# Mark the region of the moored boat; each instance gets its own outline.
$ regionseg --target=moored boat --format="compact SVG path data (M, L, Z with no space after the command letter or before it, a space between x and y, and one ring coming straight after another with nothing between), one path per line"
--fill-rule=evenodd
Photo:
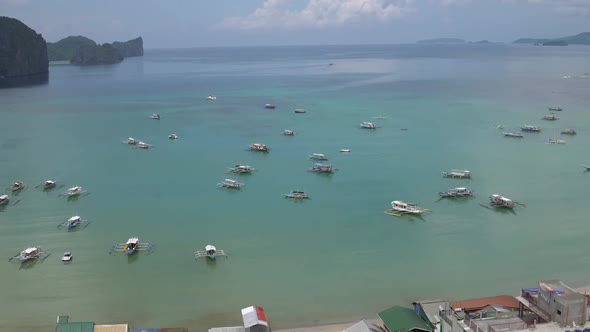
M205 248L206 253L208 258L213 260L216 259L216 255L217 251L216 247L212 245L207 245Z
M75 187L68 188L64 194L70 197L77 196L83 193L82 187L80 186L73 186Z
M228 168L228 172L231 173L240 174L244 173L249 174L256 170L254 168L248 165L235 165L234 167Z
M142 149L148 149L152 147L152 145L144 142L143 141L139 141L136 145L137 148Z
M250 149L254 151L267 152L271 151L270 150L270 149L267 145L260 143L253 143L249 145Z
M285 194L285 198L294 199L309 199L309 195L303 191L295 190L288 194Z
M339 152L345 153L349 153L352 151L349 149L340 149Z
M402 201L400 201L396 200L391 202L391 205L392 211L397 213L401 215L402 214L412 214L419 215L430 210L418 207L415 203L406 203Z
M124 142L130 145L136 145L139 141L136 139L132 137L130 137Z
M218 249L213 245L210 244L205 246L205 250L203 251L196 251L195 254L195 259L206 257L206 258L214 261L219 256L223 256L227 257L226 253L222 249Z
M564 110L560 107L556 106L551 106L553 107L548 107L548 110L551 111L560 111Z
M524 136L523 134L515 132L504 132L503 135L507 137L519 138L523 138Z
M74 228L79 225L82 221L81 217L79 216L73 216L67 220L66 224L67 228Z
M159 114L155 114L155 113L151 115L150 116L151 119L155 119L160 120L160 116Z
M468 170L451 170L448 172L442 172L443 177L452 178L467 178L467 179L471 178L471 172Z
M52 180L46 180L42 185L44 190L47 190L55 188L57 184L56 181Z
M295 132L291 130L283 130L282 134L286 136L294 136L295 134Z
M523 125L521 128L522 131L527 132L539 132L542 130L539 127L535 126L527 125Z
M316 160L328 160L328 159L324 154L318 153L311 153L313 154L309 156L309 159Z
M513 209L516 205L516 203L510 199L507 198L499 194L494 194L489 197L490 201L490 204L495 207L499 207Z
M215 100L218 98L216 96L210 95L205 99L210 100Z
M217 186L223 188L236 189L240 189L243 184L236 181L237 180L229 179L224 179L223 181L217 184Z
M138 247L139 242L139 238L135 237L132 237L128 239L128 240L125 244L123 249L126 254L129 255L133 254L137 249Z
M71 251L65 251L61 259L61 261L65 262L69 262L73 259L73 255Z
M275 105L271 104L265 104L265 108L268 109L275 109L276 107Z
M25 188L25 186L23 182L21 181L16 181L9 186L9 190L11 190L13 192L19 191Z
M575 130L570 128L567 128L562 131L561 130L561 134L566 135L575 135L578 133Z
M322 173L326 173L330 174L334 172L334 168L331 165L327 164L320 163L316 163L316 164L307 170L311 172Z
M559 119L553 114L546 114L548 115L544 115L542 119L544 120L548 120L552 121L557 120Z
M178 139L178 138L177 134L172 133L173 134L171 134L167 137L170 139L174 139L172 140Z
M373 123L369 122L364 122L360 124L360 128L365 129L376 129L377 127L377 125Z
M5 195L0 195L0 206L2 206L8 204L10 199L8 195L4 194Z
M307 112L303 109L296 109L295 108L294 113L303 114L301 113L305 113Z
M473 196L473 191L467 188L463 187L458 187L449 190L445 192L439 192L439 195L444 198L448 198L465 197Z
M29 247L20 252L17 256L13 257L15 259L19 262L22 263L26 262L33 259L38 258L40 254L41 248L33 246L34 247Z
M566 144L566 141L565 140L557 139L549 139L548 142L550 144Z

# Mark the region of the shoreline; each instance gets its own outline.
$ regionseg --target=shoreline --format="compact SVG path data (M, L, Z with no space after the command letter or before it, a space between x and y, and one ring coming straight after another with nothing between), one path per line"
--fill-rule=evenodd
M377 318L370 319L366 318L361 318L354 321L337 323L333 323L303 326L291 328L273 330L276 332L341 332L352 326L362 320L364 320L375 325L379 326L383 325L382 324L381 320Z

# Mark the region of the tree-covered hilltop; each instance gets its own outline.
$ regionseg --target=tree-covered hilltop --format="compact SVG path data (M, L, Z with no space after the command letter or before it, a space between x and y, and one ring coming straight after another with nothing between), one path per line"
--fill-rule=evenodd
M71 36L54 43L48 43L49 61L69 61L73 64L89 65L90 64L105 64L121 62L124 57L143 56L143 41L141 37L136 38L125 42L115 42L111 44L106 43L101 45L86 37L80 36Z
M456 38L436 38L434 39L429 39L417 41L418 44L461 44L466 43L466 41L462 39Z
M17 19L8 17L0 16L0 81L7 80L11 78L22 77L40 74L46 75L48 72L48 63L46 43L42 36Z
M569 44L576 45L590 45L590 32L585 32L575 35L558 38L548 39L522 38L515 41L512 43L525 44L551 45L565 45Z

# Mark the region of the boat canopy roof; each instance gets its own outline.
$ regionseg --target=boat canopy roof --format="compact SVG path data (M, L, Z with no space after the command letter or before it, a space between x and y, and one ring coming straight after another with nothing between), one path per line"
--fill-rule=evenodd
M208 251L216 251L216 247L212 245L206 245L205 250Z
M321 153L314 153L312 154L313 156L324 157L325 155Z
M26 248L24 251L25 254L30 254L34 253L39 250L38 249L37 247L28 247L30 248Z
M232 179L225 179L224 182L232 183L236 183L238 182Z
M468 189L464 187L458 187L456 188L455 189L455 190L460 191L465 191Z
M48 184L53 184L56 182L53 180L46 180L45 183Z
M507 202L511 202L512 200L505 197L499 194L494 194L491 196L495 199L501 200Z
M126 243L127 244L137 244L139 241L140 240L136 237L132 237L131 239L130 237Z
M79 216L73 216L67 220L69 221L67 222L71 222L76 221L81 219L81 217Z
M1 195L0 198L0 200L6 200L10 197L9 196L5 194L6 195Z
M75 186L70 188L67 190L70 191L80 190L82 188L79 186Z
M406 206L407 204L401 201L399 201L395 200L397 201L392 201L391 204L393 205L397 205Z

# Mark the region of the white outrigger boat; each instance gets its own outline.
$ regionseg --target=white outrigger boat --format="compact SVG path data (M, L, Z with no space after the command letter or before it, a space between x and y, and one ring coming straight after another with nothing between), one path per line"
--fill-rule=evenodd
M16 192L25 189L25 184L21 181L16 181L10 185L8 189L13 192Z
M470 179L471 177L471 172L468 170L451 170L448 172L442 172L443 177L450 178L466 179Z
M558 120L558 118L553 114L546 114L548 115L544 115L542 119L544 120L555 121L553 120Z
M88 220L84 220L80 218L82 217L77 215L69 218L69 219L62 223L57 226L58 228L65 227L68 229L73 229L78 227L79 226L83 226L82 229L86 228L90 223Z
M219 256L223 256L227 258L225 251L220 249L218 250L215 246L211 245L206 245L205 250L203 251L196 251L195 254L195 259L201 258L205 257L211 260L215 260Z
M35 259L42 261L50 255L50 253L43 252L41 248L37 246L32 246L25 249L18 254L10 258L9 261L13 262L22 263Z
M550 144L566 144L566 141L561 139L549 139L548 142Z
M551 111L560 111L564 110L560 107L556 106L551 106L553 107L548 107L548 110Z
M118 252L122 252L128 255L132 255L136 252L142 251L146 251L150 254L153 250L154 246L149 243L141 243L138 237L134 236L128 239L127 242L114 245L111 249L110 254L116 253Z
M142 141L139 141L135 146L135 148L142 149L148 149L152 147L153 147L153 145L146 143Z
M43 189L45 190L49 190L55 188L57 185L56 181L52 180L46 180L42 185Z
M5 195L0 195L0 206L3 206L8 204L10 200L10 197L8 195L4 194Z
M575 135L578 133L575 130L570 128L567 128L562 131L561 130L561 134L566 135Z
M265 104L265 108L268 109L275 109L276 107L275 105L271 104Z
M73 186L75 187L68 188L64 193L60 194L60 196L65 195L63 196L74 197L84 195L84 196L88 195L88 192L84 190L83 190L81 186Z
M177 134L172 133L172 134L169 135L168 138L171 139L175 140L179 138L178 137Z
M513 209L516 205L517 203L499 194L494 194L489 197L490 201L490 205L494 206L492 207L497 207Z
M430 212L432 210L428 209L419 207L414 203L407 203L400 201L391 201L391 209L384 212L390 215L397 216L401 216L405 214L420 215L426 212Z
M217 184L217 186L221 188L236 189L241 189L241 187L243 184L236 181L232 179L224 179L223 181Z
M328 159L324 154L318 153L311 153L313 154L309 156L309 159L316 160L328 160Z
M235 165L234 167L228 168L228 173L241 174L245 173L246 174L251 174L251 173L256 170L252 167L248 165Z
M294 136L295 134L295 132L291 130L283 130L282 134L286 136Z
M515 132L504 132L503 135L507 137L519 138L523 138L524 136L523 134Z
M254 151L265 152L269 152L270 150L270 148L264 144L260 143L251 143L249 146L250 149Z
M445 192L438 192L442 199L443 198L451 198L468 197L473 196L473 191L467 188L463 187L458 187L449 190Z
M285 198L294 199L308 199L310 198L308 194L303 191L295 190L288 194L284 194Z
M312 167L308 169L308 171L317 173L332 174L334 171L335 170L331 165L327 164L319 163L315 163Z
M210 95L205 99L209 100L214 101L212 100L217 100L217 97L212 95Z
M150 115L150 119L155 119L160 120L160 116L161 115L157 114L153 113L155 114Z
M530 125L523 125L521 128L522 131L525 132L539 132L542 130L539 127Z
M360 124L360 128L365 129L376 129L377 127L377 125L371 122L364 122Z

